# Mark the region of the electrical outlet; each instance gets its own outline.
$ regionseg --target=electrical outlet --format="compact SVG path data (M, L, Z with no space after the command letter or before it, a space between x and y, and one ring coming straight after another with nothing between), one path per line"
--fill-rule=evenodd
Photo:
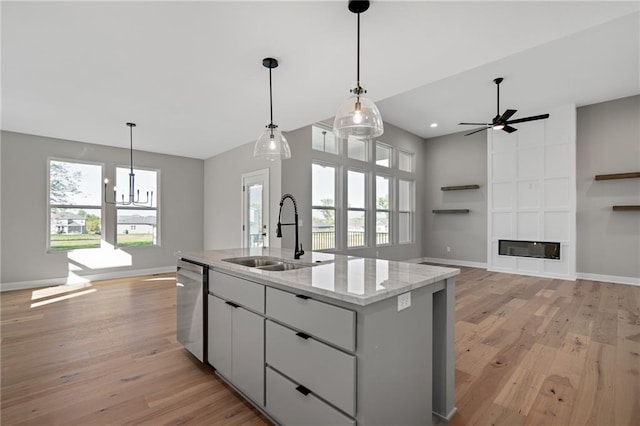
M447 252L451 252L451 247L449 246L447 246L446 249Z
M397 310L398 312L405 309L410 307L411 305L411 292L408 292L397 296Z

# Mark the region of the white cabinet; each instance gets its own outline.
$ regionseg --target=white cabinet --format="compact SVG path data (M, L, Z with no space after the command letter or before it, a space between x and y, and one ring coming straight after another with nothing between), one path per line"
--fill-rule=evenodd
M264 300L264 286L246 280L242 280L245 289L250 289L247 293L227 294L224 290L230 278L232 283L239 278L211 271L210 276L210 290L218 288L222 294L208 294L208 361L216 369L218 373L230 382L241 392L260 406L264 406L264 317L248 310L240 303L248 301L250 306L261 306L257 300L262 290L262 300ZM226 300L231 297L236 300Z

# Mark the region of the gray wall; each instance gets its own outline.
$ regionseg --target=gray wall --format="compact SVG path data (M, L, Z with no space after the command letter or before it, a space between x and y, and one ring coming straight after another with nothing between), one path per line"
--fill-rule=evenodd
M487 140L486 131L464 137L465 132L427 139L424 158L425 180L425 206L423 242L423 257L442 259L453 259L465 262L477 262L485 264L487 259ZM467 185L478 184L481 189L453 191L442 191L441 187L446 186ZM470 209L470 214L433 214L432 209L466 209ZM450 252L446 252L448 247L452 248Z
M640 179L594 181L595 175L640 171L640 95L577 108L577 272L584 273L640 278L640 211L612 211L612 205L640 205Z
M235 248L241 246L242 240L242 196L241 192L242 174L269 168L270 206L269 246L274 247L280 247L280 240L275 237L275 229L281 193L280 188L281 162L271 162L267 160L253 158L254 141L221 154L204 161L204 249L211 249Z
M335 156L312 150L311 143L311 126L307 126L286 134L292 151L292 159L282 163L282 193L290 193L294 195L298 203L299 215L303 225L300 229L300 237L304 250L309 250L311 246L311 165L313 160L324 160L335 163ZM416 166L416 209L415 214L416 234L416 241L410 244L348 249L334 252L351 255L366 257L374 257L393 260L408 260L422 257L422 222L424 202L424 168L421 160L424 156L424 140L419 137L386 122L384 135L375 139L388 145L414 153ZM283 247L293 248L293 230L284 228ZM384 168L371 163L366 165L361 162L357 162L357 168L367 171L377 171L384 172ZM283 216L291 214L289 206ZM343 164L348 164L350 160L344 159Z
M129 150L71 141L3 131L1 149L2 197L1 229L2 261L1 282L6 283L67 278L71 268L78 275L107 274L175 266L174 252L181 250L198 250L203 248L202 224L203 220L203 161L194 159L144 152L134 152L134 163L135 167L160 169L160 231L161 245L157 247L135 247L116 250L98 250L95 255L100 257L98 263L104 266L108 260L103 256L113 256L116 267L91 267L91 258L85 265L70 259L66 253L47 253L47 161L49 157L104 163L105 172L111 173L115 166L129 166ZM113 244L115 237L115 212L111 206L102 212L106 218L103 236L107 242Z

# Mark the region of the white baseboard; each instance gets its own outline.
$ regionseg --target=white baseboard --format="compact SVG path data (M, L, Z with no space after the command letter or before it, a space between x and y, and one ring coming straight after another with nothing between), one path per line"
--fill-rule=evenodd
M607 275L584 273L580 273L581 272L577 273L577 279L582 279L601 282L606 282L620 284L632 285L636 286L640 286L640 278L620 276Z
M424 257L419 259L417 263L426 262L447 265L463 266L468 267L479 268L486 269L487 265L486 263L480 262L467 261L454 259L445 259L428 257Z
M59 285L74 284L84 282L112 279L145 275L168 273L176 271L176 265L171 266L132 270L119 271L85 275L72 275L65 277L49 279L27 281L0 283L0 292L27 289L36 288Z

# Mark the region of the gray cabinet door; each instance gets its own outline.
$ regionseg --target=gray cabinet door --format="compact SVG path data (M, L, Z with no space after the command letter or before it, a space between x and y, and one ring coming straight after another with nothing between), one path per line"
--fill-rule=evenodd
M260 406L264 406L264 318L239 307L233 310L232 325L232 380L233 384Z
M216 369L218 373L231 380L232 368L232 314L235 309L220 298L208 294L208 362Z

